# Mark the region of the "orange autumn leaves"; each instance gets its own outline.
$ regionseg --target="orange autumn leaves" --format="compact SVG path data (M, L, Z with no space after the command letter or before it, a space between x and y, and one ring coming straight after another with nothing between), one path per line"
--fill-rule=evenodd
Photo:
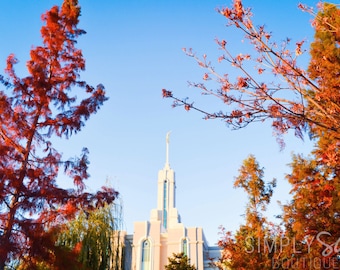
M6 88L0 92L0 188L0 206L2 210L0 214L0 270L14 261L19 262L28 269L35 269L41 261L50 266L56 264L59 259L55 256L60 251L54 244L55 235L63 223L72 218L82 209L92 209L101 207L107 203L112 203L118 194L114 189L106 187L95 193L85 192L85 181L88 177L88 151L85 147L80 156L66 159L53 147L52 136L68 137L80 131L90 116L96 113L107 99L103 85L93 87L80 79L80 73L85 67L85 60L80 49L76 47L76 39L85 32L77 26L81 9L76 1L65 0L60 7L54 6L42 16L43 24L41 31L42 45L32 48L30 58L27 62L28 76L22 78L13 69L18 62L13 53L8 57L5 72L7 77L0 75L0 82ZM62 171L74 182L74 189L61 189L57 183L57 177ZM81 93L82 100L77 99L77 93Z
M204 105L198 106L188 98L182 99L177 97L172 90L163 89L163 97L172 99L174 108L179 106L202 113L205 119L220 119L233 129L245 128L249 124L256 122L270 121L280 144L284 146L283 135L292 129L300 139L305 135L314 140L315 144L308 158L298 154L293 155L290 167L291 172L285 176L291 187L291 200L281 205L283 213L278 213L280 226L268 223L261 210L251 204L259 201L258 193L249 197L250 201L246 208L245 222L235 234L222 230L222 237L219 243L223 249L223 253L217 266L221 269L274 269L337 269L339 265L340 213L340 166L340 45L340 5L320 2L315 10L300 3L299 8L313 16L312 25L315 31L314 41L310 45L310 50L305 49L306 39L293 42L290 38L277 42L273 40L271 33L263 26L254 26L251 9L245 8L240 0L235 0L230 8L218 9L219 13L226 18L227 25L243 33L251 48L244 53L233 54L231 43L236 40L216 40L220 54L217 58L215 67L205 53L201 58L191 49L184 49L185 54L194 59L203 71L202 82L191 82L190 85L200 91L203 96L210 95L218 101L215 112L204 109ZM256 177L255 171L260 172L259 168L255 168L248 159L241 168L241 174L237 179L236 186L244 188L248 195L251 191L251 187L260 187L263 183L261 177ZM311 54L308 68L299 64L299 58L307 53ZM255 246L263 250L263 244L270 252L246 252ZM250 175L254 176L252 182L243 181ZM277 244L280 248L278 252L274 251ZM288 241L288 245L282 243L282 239ZM322 239L316 240L321 235Z
M205 119L220 119L226 122L228 126L237 129L245 127L250 123L266 121L271 121L273 129L279 140L283 143L282 136L290 130L294 130L295 134L300 137L307 130L315 126L335 132L340 132L340 121L336 107L330 103L326 105L320 98L322 92L328 96L332 95L329 90L327 94L321 89L322 84L316 82L309 72L299 65L299 58L307 52L304 46L305 40L295 42L295 46L289 38L281 42L273 41L271 33L263 26L254 26L252 19L252 12L250 8L245 8L240 0L235 0L230 8L224 8L216 10L227 19L227 27L234 27L244 34L245 39L253 48L245 53L239 53L235 55L230 51L228 42L235 42L234 40L228 41L222 39L216 41L222 54L217 57L217 63L221 64L225 63L237 70L237 75L231 77L228 67L225 73L218 71L219 66L215 67L212 62L208 60L205 53L201 58L191 49L182 49L187 55L193 58L204 71L202 78L203 82L191 82L190 86L197 88L203 95L209 95L221 100L226 105L215 112L204 109L204 105L197 106L187 98L183 99L176 97L172 91L164 89L163 97L174 99L173 107L182 106L187 110L192 109L203 113ZM269 73L273 76L273 81L266 81ZM335 73L332 77L336 80ZM243 114L237 113L242 110Z

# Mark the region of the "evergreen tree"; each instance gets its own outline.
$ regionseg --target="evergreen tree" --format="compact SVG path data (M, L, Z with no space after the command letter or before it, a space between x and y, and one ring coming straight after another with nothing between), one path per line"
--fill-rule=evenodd
M183 253L173 253L173 256L168 258L168 263L165 267L165 270L196 270L195 266L194 265L190 265L190 259Z

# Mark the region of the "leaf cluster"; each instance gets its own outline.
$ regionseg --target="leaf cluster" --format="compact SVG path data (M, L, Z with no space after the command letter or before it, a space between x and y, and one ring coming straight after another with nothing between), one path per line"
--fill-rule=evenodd
M319 8L325 15L315 17L318 29L324 28L323 35L330 35L333 39L328 43L324 43L325 39L317 37L320 41L318 46L332 46L319 50L322 54L327 51L333 54L332 58L324 55L331 67L327 72L318 71L319 75L324 77L319 79L313 74L299 65L299 58L307 52L304 47L304 40L292 44L292 40L288 38L280 43L273 41L271 32L267 31L265 26L254 26L251 9L244 7L241 0L235 0L230 8L217 9L218 13L225 17L227 21L227 27L233 27L244 33L245 38L253 48L252 52L233 54L230 49L228 41L223 39L215 40L222 54L216 59L219 69L225 70L226 68L236 70L239 74L232 79L229 73L219 72L207 58L205 53L201 58L191 49L184 49L185 54L193 58L204 71L202 82L189 83L203 94L213 96L224 104L219 111L211 112L186 99L176 97L171 90L162 89L163 97L173 99L173 107L182 106L187 110L195 110L203 114L205 119L220 119L234 129L239 129L256 122L271 121L273 129L279 141L283 145L282 135L293 129L298 137L302 138L304 132L313 132L315 128L326 130L333 133L335 137L339 138L340 123L337 96L338 91L330 88L325 93L324 83L334 81L334 88L338 87L338 69L331 63L339 63L339 42L338 11L335 5L327 4L323 5ZM273 81L267 82L269 74L273 77ZM323 59L323 64L315 63L316 68L325 63ZM302 9L306 10L306 6L300 5ZM337 51L337 55L331 52Z

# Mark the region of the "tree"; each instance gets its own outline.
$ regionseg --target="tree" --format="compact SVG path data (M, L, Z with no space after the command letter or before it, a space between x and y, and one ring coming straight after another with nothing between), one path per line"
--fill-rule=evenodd
M275 179L267 184L263 181L264 171L259 165L254 156L250 155L243 163L239 171L239 176L235 179L234 188L242 188L246 193L248 198L248 202L246 206L245 219L245 224L240 226L234 235L222 228L223 237L219 242L219 246L223 248L222 256L216 264L221 269L235 269L239 270L244 269L272 269L272 262L279 254L277 247L278 240L281 235L280 229L272 223L268 222L263 213L270 202L273 193L273 189L276 185Z
M118 193L113 189L106 187L94 194L85 192L84 180L88 179L88 151L85 147L80 157L64 160L59 152L53 148L51 140L53 136L66 138L80 131L90 116L96 112L107 98L103 87L100 83L96 88L79 79L81 71L85 69L85 61L81 51L75 47L77 38L86 32L77 28L80 12L80 8L76 0L65 0L61 7L54 6L41 17L44 23L41 29L42 45L31 49L30 59L27 63L28 76L21 78L16 74L14 67L18 61L13 54L7 58L6 76L2 75L0 81L7 88L0 93L0 269L4 269L6 264L18 260L25 260L28 265L31 258L41 257L46 261L53 260L54 254L49 251L54 247L53 230L68 219L73 218L80 209L89 210L112 202ZM61 189L57 184L59 169L64 165L64 172L74 181L75 189ZM84 99L78 100L74 92L78 92Z
M299 242L302 252L297 252L288 247L286 252L289 259L294 253L294 258L291 263L298 264L301 269L310 269L307 267L315 267L310 258L321 262L318 269L329 269L338 267L338 251L335 247L340 236L339 231L340 217L339 213L340 171L339 163L340 159L338 137L331 131L315 126L310 129L317 140L311 156L294 155L291 165L292 172L286 178L292 186L291 193L293 197L292 201L284 207L284 219L288 236ZM314 97L326 106L332 107L332 113L337 114L337 109L339 105L340 65L340 21L339 17L340 11L336 5L325 3L315 16L316 31L314 40L311 46L311 58L308 70L309 76L319 84L320 90ZM303 268L300 262L306 262ZM316 115L312 117L322 119ZM315 105L309 104L310 108Z
M166 270L196 270L195 266L194 265L190 265L190 259L183 253L173 253L173 256L168 258L168 264L164 266Z
M121 233L121 207L116 203L110 205L106 205L97 209L86 211L82 211L73 219L63 224L53 233L55 246L49 251L54 254L53 260L50 259L46 261L40 256L30 259L29 264L25 261L19 261L15 269L22 270L32 269L34 267L38 269L61 269L65 270L84 269L111 269L119 270L124 269L124 237Z
M324 106L329 107L329 113L330 117L336 117L339 115L340 101L340 93L339 89L340 81L340 16L340 10L336 5L325 3L320 11L316 15L316 29L313 43L310 50L311 58L308 69L308 73L311 78L316 81L320 88L320 91L313 94L318 101ZM319 128L316 126L312 128L313 136L318 138L318 158L322 158L323 162L333 166L337 168L340 160L339 151L339 137L332 132ZM320 121L331 124L328 119L323 119L319 116L315 114L314 118ZM308 104L310 110L314 110L314 104Z
M81 212L79 216L74 220L66 224L65 228L60 234L57 241L57 245L67 247L71 250L77 250L78 260L82 266L78 269L96 269L100 270L115 269L119 270L123 269L123 257L124 239L120 236L121 230L120 218L121 210L114 211L119 205L108 205L98 209L88 212ZM58 258L59 260L63 258Z
M248 52L243 54L233 55L228 48L228 42L224 40L215 40L223 54L216 60L220 64L226 63L239 71L239 75L232 79L228 73L219 72L207 58L206 53L200 58L192 49L184 49L185 53L196 60L200 67L204 68L203 82L190 84L199 89L203 94L212 96L222 101L225 106L216 112L210 112L196 106L187 99L182 99L175 96L172 91L162 89L163 97L174 99L173 107L183 105L186 110L195 110L203 113L206 119L222 119L231 127L237 129L245 127L251 123L271 120L272 126L278 138L282 142L281 135L293 128L297 136L302 137L304 131L314 131L314 128L330 132L335 138L340 139L340 122L339 91L325 91L325 85L323 81L332 78L333 86L338 90L339 70L339 11L335 5L320 4L319 10L328 10L323 17L316 16L313 24L316 30L328 28L325 35L332 36L332 44L323 46L321 41L314 45L314 52L318 51L328 59L327 70L333 69L328 75L320 75L324 69L317 71L319 75L313 73L313 66L318 67L318 61L310 66L309 72L298 64L299 57L305 53L303 46L304 41L298 41L292 46L292 41L288 38L283 43L272 41L272 35L262 26L257 27L253 24L251 9L243 6L241 0L234 0L232 8L219 9L218 12L226 18L228 27L235 27L244 33L246 38L253 47L252 53ZM311 9L300 4L301 9L312 13ZM324 51L331 47L332 58ZM262 77L269 78L269 80L273 79L273 83L267 83Z
M311 57L308 69L298 66L299 58L307 51L303 49L304 41L297 41L294 46L289 38L278 47L280 43L272 41L272 36L263 26L255 27L251 18L251 10L243 7L241 0L234 0L232 7L218 10L228 21L228 26L233 26L243 32L254 49L252 53L233 55L228 48L228 42L224 40L217 40L218 48L224 52L218 59L218 63L228 63L241 73L232 79L228 74L219 72L208 60L205 54L201 59L191 50L184 50L192 58L205 70L202 83L192 83L193 86L199 88L203 94L211 95L221 100L227 106L217 112L210 112L197 107L186 99L177 98L172 92L163 88L163 97L174 99L174 106L183 105L186 110L196 110L204 114L207 119L221 118L234 128L242 128L254 122L270 120L278 138L290 129L295 130L296 135L302 137L305 130L316 143L311 156L307 158L295 154L291 165L292 171L287 177L292 186L291 193L294 199L284 207L283 219L285 226L284 238L295 242L284 249L277 267L303 269L330 269L338 266L337 247L339 236L339 184L340 138L339 134L340 120L340 94L339 90L340 80L340 15L339 5L327 3L319 3L317 13L312 8L299 4L301 10L308 12L314 16L313 25L315 32L315 38L310 50ZM270 84L260 78L264 75L273 75L274 83ZM213 83L218 84L217 89L209 87ZM317 238L320 232L326 232L321 238ZM255 69L252 69L252 61L255 61ZM317 259L318 267L312 259ZM244 234L243 230L238 236Z
M306 260L305 269L313 266L309 259L317 259L320 263L319 269L326 269L335 268L338 264L338 251L334 244L339 240L339 207L340 203L338 195L340 191L339 166L339 139L331 132L313 126L313 134L316 139L316 144L311 156L306 158L300 155L295 155L291 164L292 172L287 175L287 179L292 186L291 192L293 199L290 204L285 205L284 217L287 233L299 242L305 252L297 253L288 248L286 252L288 257L293 253L295 258L292 262L296 264ZM317 24L314 41L311 45L311 59L308 70L310 77L317 81L321 90L315 97L329 106L337 107L340 99L339 93L340 55L339 43L340 39L339 28L340 22L339 18L340 10L333 4L324 4L323 8L315 15L317 19L315 23ZM307 248L306 243L306 239L310 240Z
M340 203L339 196L339 174L335 174L333 168L323 164L318 158L312 157L306 158L300 155L295 155L291 164L292 172L286 176L292 187L291 193L293 197L289 204L284 205L284 222L286 230L286 237L297 243L298 248L291 245L285 248L285 255L287 259L287 266L303 269L336 269L338 264L338 260L337 256L339 251L336 244L340 236L339 231L339 207ZM319 268L317 268L315 262L319 262Z

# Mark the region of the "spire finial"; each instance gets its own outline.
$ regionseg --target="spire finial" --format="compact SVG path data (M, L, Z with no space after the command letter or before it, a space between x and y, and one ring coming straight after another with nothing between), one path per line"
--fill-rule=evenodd
M169 131L168 133L167 131L166 138L166 166L170 167L169 166L169 149L170 137L169 139L171 131Z

